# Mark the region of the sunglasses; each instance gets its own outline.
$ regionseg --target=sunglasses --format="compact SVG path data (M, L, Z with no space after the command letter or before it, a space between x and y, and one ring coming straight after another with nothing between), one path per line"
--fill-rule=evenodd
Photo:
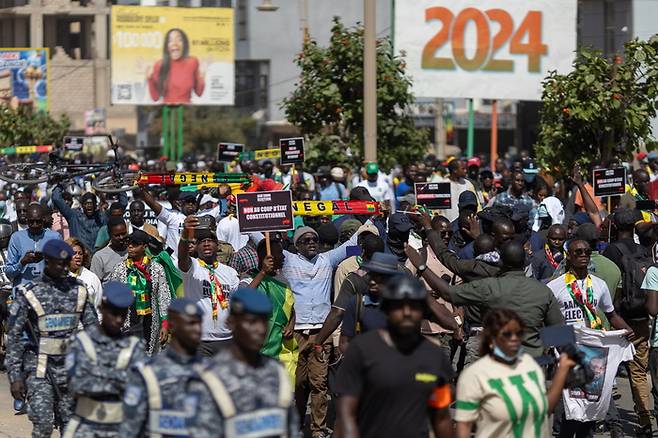
M501 336L506 339L510 339L514 337L520 338L523 336L523 332L521 331L505 331L500 333Z
M574 250L573 249L572 254L575 256L584 256L582 255L590 256L592 253L592 249L588 248L578 248Z
M301 239L297 242L300 243L304 245L307 245L313 243L318 243L319 241L319 239L314 237L314 238Z

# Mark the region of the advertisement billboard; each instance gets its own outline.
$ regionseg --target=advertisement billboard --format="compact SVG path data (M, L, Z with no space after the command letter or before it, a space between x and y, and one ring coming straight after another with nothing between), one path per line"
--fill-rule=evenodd
M406 52L407 73L412 77L414 96L422 98L468 98L534 100L541 100L542 81L549 71L556 70L561 73L570 72L576 46L576 0L480 0L476 1L454 0L397 0L395 8L395 52Z
M187 8L165 7L113 6L111 20L112 44L111 71L111 104L152 105L170 104L197 105L234 105L234 63L233 8Z
M15 108L19 105L31 105L36 109L48 111L48 70L49 52L48 48L0 48L0 102Z

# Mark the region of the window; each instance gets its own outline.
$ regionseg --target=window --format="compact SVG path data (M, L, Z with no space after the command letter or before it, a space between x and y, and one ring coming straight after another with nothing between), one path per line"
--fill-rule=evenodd
M269 61L248 60L250 61L235 61L235 68L236 76L235 105L237 109L246 112L252 113L259 110L267 110L268 106L269 88Z

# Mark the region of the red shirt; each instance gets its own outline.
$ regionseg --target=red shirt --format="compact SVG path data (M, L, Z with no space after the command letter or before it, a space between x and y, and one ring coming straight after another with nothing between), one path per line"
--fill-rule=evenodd
M194 91L197 96L201 96L205 87L205 82L203 78L197 80L199 64L198 60L194 57L187 57L177 60L170 60L170 66L163 102L169 104L190 103L192 90ZM148 79L150 95L155 102L161 97L158 88L159 75L162 63L161 59L155 65L152 75Z

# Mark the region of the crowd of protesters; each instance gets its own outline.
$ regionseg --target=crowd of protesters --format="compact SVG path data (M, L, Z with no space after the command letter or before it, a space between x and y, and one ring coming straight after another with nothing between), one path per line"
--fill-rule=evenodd
M608 199L594 197L590 169L575 167L569 177L559 178L527 156L497 159L492 169L478 157L438 159L432 156L403 168L384 169L372 161L357 169L338 166L313 169L277 165L272 160L236 162L230 170L248 175L252 183L238 188L226 184L197 192L193 186L146 186L112 197L91 191L88 181L53 182L34 187L0 187L0 285L11 306L2 308L6 335L4 364L19 414L26 410L36 436L50 436L55 425L67 436L219 436L402 437L420 436L495 437L588 437L603 429L614 437L624 436L616 386L619 378L629 378L637 423L632 436L651 437L655 411L651 398L658 396L658 337L654 317L658 312L658 227L649 187L658 176L658 155L637 155L631 164L614 159L597 167L629 169L626 194ZM236 214L235 194L240 191L292 190L293 200L344 200L378 202L377 214L318 215L296 216L291 232L241 234ZM451 208L430 210L416 202L415 183L450 183ZM579 357L543 343L544 328L571 326ZM217 171L218 163L199 161L178 166L177 171ZM591 369L589 381L574 385L569 374L581 365ZM239 427L264 427L251 436ZM149 162L143 168L155 168L161 163Z

